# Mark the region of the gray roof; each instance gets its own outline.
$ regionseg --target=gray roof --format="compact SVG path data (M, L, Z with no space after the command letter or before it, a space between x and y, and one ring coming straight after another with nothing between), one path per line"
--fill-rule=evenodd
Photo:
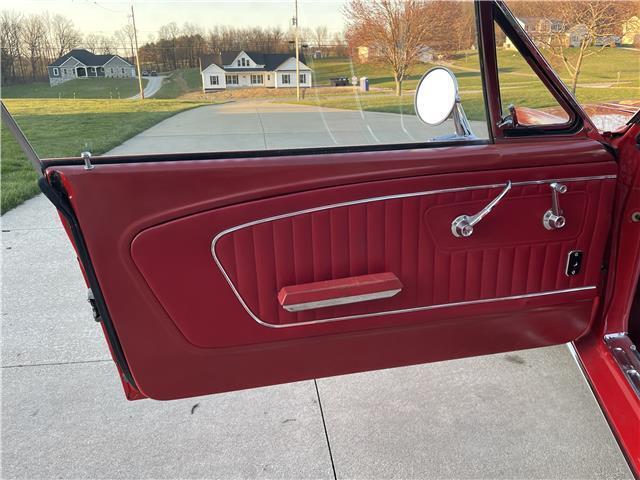
M48 66L59 66L67 60L72 57L87 66L102 66L115 57L119 58L130 64L127 60L117 55L107 54L109 55L97 55L85 49L75 49L62 56Z
M281 65L290 58L295 58L295 54L289 53L268 53L254 52L243 50L257 65L265 65L265 68L247 67L235 67L232 71L272 71ZM242 51L224 51L219 54L211 55L205 55L201 57L201 67L204 69L213 64L223 67L232 63ZM300 62L305 63L304 55L301 52L299 56Z

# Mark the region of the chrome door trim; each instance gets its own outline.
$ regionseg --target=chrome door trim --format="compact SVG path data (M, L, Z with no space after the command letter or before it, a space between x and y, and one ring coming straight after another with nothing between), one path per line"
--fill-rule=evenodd
M398 288L396 289L388 290L364 294L338 297L323 300L292 304L282 305L282 308L289 312L297 312L328 307L333 306L337 306L370 301L380 299L393 297L403 289Z
M635 345L626 332L615 333L604 335L604 341L608 348L614 361L623 374L626 380L638 398L640 400L640 353Z
M497 188L502 188L503 184L491 184L424 191L373 197L325 205L268 217L248 222L225 229L215 235L211 243L211 253L216 264L230 288L242 306L252 319L261 325L271 328L286 328L354 319L445 308L456 306L471 305L496 301L501 301L552 295L594 289L596 286L591 286L505 297L500 297L471 301L414 307L407 309L377 312L366 314L337 317L311 321L285 324L271 324L260 319L248 306L231 280L217 255L216 248L217 242L224 236L239 230L257 225L282 219L347 206L397 199L474 190ZM547 184L557 182L568 183L572 182L616 179L618 175L602 175L598 176L561 178L514 182L512 186L521 186Z

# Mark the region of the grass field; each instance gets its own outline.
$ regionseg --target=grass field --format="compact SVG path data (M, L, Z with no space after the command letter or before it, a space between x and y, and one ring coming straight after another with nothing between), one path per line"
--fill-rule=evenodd
M422 75L436 64L432 63L420 64L412 68L403 86L404 94L400 98L392 93L395 86L390 70L380 65L351 63L347 58L330 58L312 61L316 85L329 85L329 78L341 76L368 76L372 91L355 95L351 92L343 90L314 96L308 94L302 103L334 108L358 109L397 113L413 114L413 91ZM594 103L635 99L640 98L640 52L622 49L608 49L585 58L576 94L581 103ZM502 98L503 103L538 108L555 106L555 100L531 70L526 62L516 51L499 49L498 54ZM481 93L482 87L477 53L468 50L443 63L456 74L465 111L471 120L484 120L484 107ZM570 81L563 70L555 66L565 83Z
M294 89L240 89L212 94L202 94L198 68L174 71L164 83L156 98L146 101L110 100L116 91L123 99L137 93L137 81L133 79L97 79L72 81L52 88L45 84L4 87L1 95L41 157L74 156L87 149L98 156L158 122L180 111L203 104L251 99L296 104ZM300 103L335 108L413 114L413 91L422 75L436 64L420 64L412 68L405 83L403 97L394 95L394 82L390 70L381 65L353 64L345 57L308 61L314 72L314 82L319 88L308 89ZM585 103L640 99L640 52L623 49L607 49L585 59L577 93L578 100ZM499 49L498 56L503 103L538 108L554 106L555 101L517 52ZM2 129L1 189L0 209L3 213L36 193L35 175L14 142ZM477 53L469 50L441 63L454 71L458 80L463 106L470 120L484 120L485 112ZM369 76L372 91L355 93L353 88L326 88L331 77ZM565 72L556 66L561 77L568 82ZM78 99L72 101L74 90Z
M5 104L11 112L40 157L78 156L82 150L89 150L95 155L103 154L126 140L159 122L181 111L198 106L199 103L174 100L148 100L144 101L124 100L55 100L7 99ZM38 193L36 182L36 175L14 139L3 126L1 130L0 189L0 212L5 212Z
M161 88L154 96L154 98L165 99L177 98L191 92L198 92L202 90L201 76L198 68L192 68L188 69L177 70L171 73L167 79L165 79Z
M0 93L3 98L29 98L82 99L125 99L139 93L139 84L137 79L101 78L71 80L60 85L51 87L48 83L44 82L17 85L3 86ZM148 81L143 78L143 88Z

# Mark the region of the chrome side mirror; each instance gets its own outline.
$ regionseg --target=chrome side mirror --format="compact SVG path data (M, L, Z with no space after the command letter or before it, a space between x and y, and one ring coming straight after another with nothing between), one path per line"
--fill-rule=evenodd
M471 127L462 107L458 91L458 85L455 75L450 70L443 67L435 67L427 72L420 80L416 89L414 104L416 114L423 123L434 126L444 123L452 115L455 130L455 134L447 135L434 138L431 141L446 141L464 139L476 139L475 135L471 132Z

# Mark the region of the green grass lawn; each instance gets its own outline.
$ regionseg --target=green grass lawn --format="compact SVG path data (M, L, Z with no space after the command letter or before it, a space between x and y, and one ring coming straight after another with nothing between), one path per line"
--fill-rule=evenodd
M154 96L154 98L165 99L177 98L187 93L201 91L202 87L200 72L198 68L192 68L190 69L183 69L172 72L167 79L165 79L161 88Z
M351 63L348 58L328 58L310 62L315 74L316 85L328 85L331 77L345 76L349 78L353 75L369 77L372 90L357 97L351 92L344 92L306 97L302 103L334 108L359 109L374 111L413 114L413 91L422 75L437 64L433 63L419 64L413 67L403 85L403 97L397 97L392 93L395 85L390 68L380 65ZM585 58L576 95L581 103L596 103L640 98L640 52L616 48L605 50ZM516 51L498 49L498 57L503 103L538 108L556 106L555 101L521 56ZM471 120L484 120L484 107L481 93L482 87L477 53L468 50L446 61L446 66L456 74L465 111ZM556 66L564 81L570 82L563 70Z
M51 87L48 83L44 82L6 86L2 86L0 93L3 98L40 98L73 99L75 93L75 98L80 99L126 99L140 92L138 79L108 78L88 78L71 80L60 85ZM143 87L146 86L147 80L143 78Z
M95 155L100 155L117 146L126 140L159 122L181 111L198 106L201 103L173 100L60 100L6 99L5 104L41 158L54 157L79 156L81 151L88 150ZM39 192L36 182L36 174L14 139L3 125L1 131L0 182L0 212L6 212Z

